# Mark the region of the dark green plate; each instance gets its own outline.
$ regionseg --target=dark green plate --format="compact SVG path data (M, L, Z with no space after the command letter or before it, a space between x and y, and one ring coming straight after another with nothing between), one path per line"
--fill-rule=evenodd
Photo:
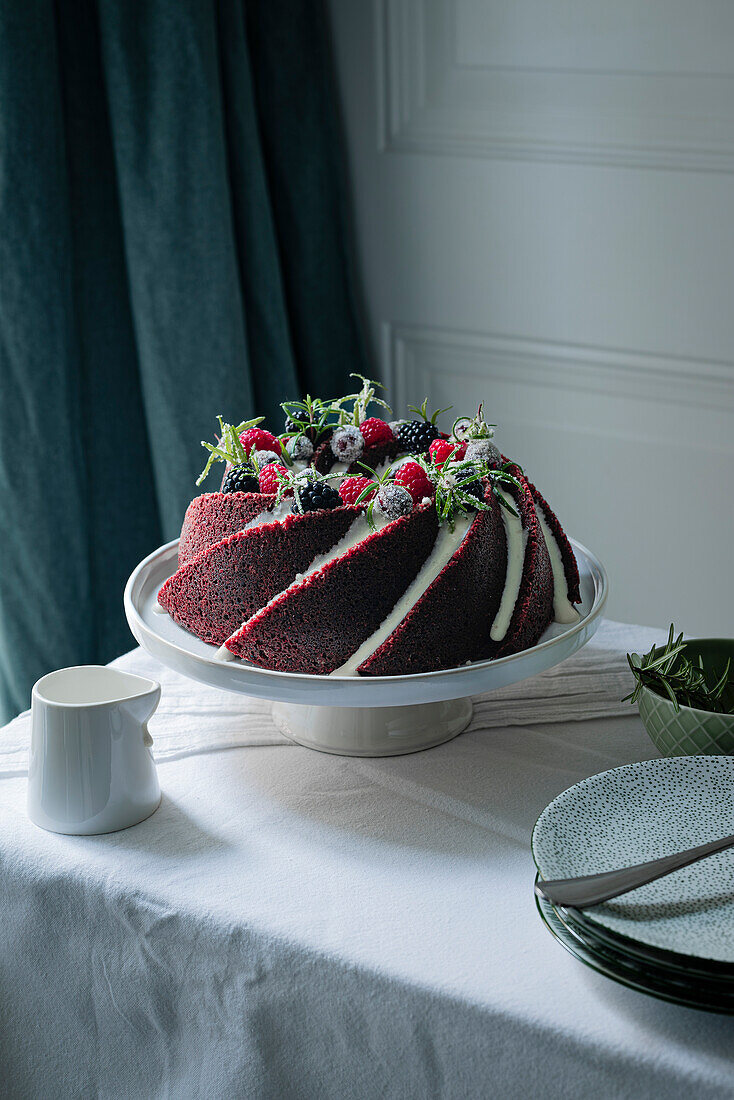
M725 986L734 984L734 965L682 954L654 947L612 931L588 918L584 912L571 908L559 910L562 918L566 924L579 932L588 943L594 943L638 960L642 963L660 967L664 970L698 977L705 981L721 983Z
M580 928L572 925L545 899L536 896L536 904L541 917L551 934L571 954L593 970L625 986L665 1001L712 1012L734 1015L734 983L670 969L655 963L641 960L600 942L597 936L592 943Z

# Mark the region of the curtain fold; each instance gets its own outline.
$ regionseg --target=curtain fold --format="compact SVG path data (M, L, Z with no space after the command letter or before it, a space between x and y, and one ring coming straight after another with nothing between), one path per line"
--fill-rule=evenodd
M116 0L81 0L69 5L37 0L28 5L0 5L0 720L27 706L31 682L52 667L108 660L133 644L121 610L123 582L139 559L177 532L203 460L199 440L212 437L218 412L232 420L262 413L280 429L279 401L307 390L327 395L346 389L350 370L365 371L350 264L341 148L324 10L306 0L157 0L121 4Z

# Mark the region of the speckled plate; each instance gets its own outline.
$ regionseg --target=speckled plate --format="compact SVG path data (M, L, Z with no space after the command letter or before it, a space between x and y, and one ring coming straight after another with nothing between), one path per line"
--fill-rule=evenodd
M547 879L590 874L653 859L734 832L734 757L700 756L652 760L628 765L595 775L563 792L543 811L533 831L532 851L540 876ZM604 904L583 911L584 927L596 926L654 948L723 964L734 964L734 849L708 858Z

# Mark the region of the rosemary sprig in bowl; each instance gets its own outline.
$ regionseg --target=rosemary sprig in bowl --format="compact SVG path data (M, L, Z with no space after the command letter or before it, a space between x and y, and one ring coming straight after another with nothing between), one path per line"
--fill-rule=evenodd
M627 654L627 659L636 682L634 690L621 701L638 702L646 688L670 700L677 715L681 706L719 714L732 714L734 680L730 675L731 658L727 659L722 672L717 675L705 670L703 656L699 653L696 660L691 660L686 654L687 643L683 639L682 632L675 638L675 627L671 624L667 641L663 647L653 646L649 652L641 657L636 654Z

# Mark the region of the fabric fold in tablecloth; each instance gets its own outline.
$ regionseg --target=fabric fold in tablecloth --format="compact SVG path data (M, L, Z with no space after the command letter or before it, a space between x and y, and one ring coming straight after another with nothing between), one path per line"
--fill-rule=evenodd
M509 726L580 720L636 713L622 698L633 686L626 659L630 627L605 619L593 639L575 655L545 673L474 698L475 711L471 729L476 730ZM292 744L273 725L270 702L217 690L188 679L168 669L138 648L111 662L113 667L160 681L163 699L149 725L157 761L237 747ZM26 775L30 732L30 713L24 711L0 733L0 777ZM636 650L644 651L665 638L665 633L656 628L637 627L635 641Z
M550 938L535 908L530 837L536 817L563 790L592 774L656 755L634 707L618 702L631 686L623 655L654 640L644 629L605 624L594 643L554 672L478 701L474 726L451 742L414 755L375 759L343 758L276 744L171 760L172 755L275 738L267 704L211 691L168 674L138 650L119 663L164 681L164 698L151 727L159 756L163 798L156 814L128 830L88 838L44 832L27 819L25 778L0 781L0 1096L13 1100L31 1097L208 1100L332 1100L419 1097L578 1100L601 1096L639 1100L731 1100L734 1063L732 1020L669 1004L614 983L579 963ZM25 765L28 718L0 732L0 748L14 745ZM605 708L609 717L563 721Z

